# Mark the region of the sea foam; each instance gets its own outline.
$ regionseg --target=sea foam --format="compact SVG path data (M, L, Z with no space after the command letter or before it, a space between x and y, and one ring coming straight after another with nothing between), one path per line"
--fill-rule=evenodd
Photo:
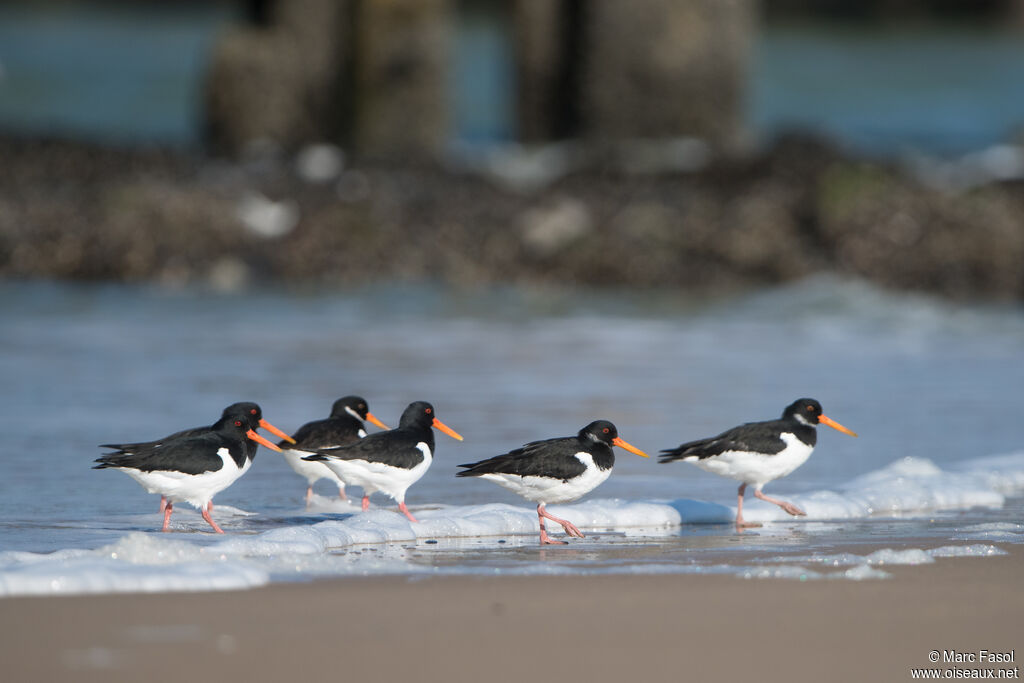
M48 595L82 593L244 589L277 580L361 574L487 573L481 566L444 568L413 559L410 550L418 544L499 537L487 548L511 538L526 544L537 532L536 509L529 505L488 504L480 505L440 505L413 509L420 521L415 524L391 508L356 509L316 523L285 526L250 534L235 532L215 540L205 533L192 538L184 534L131 533L112 544L93 549L66 549L51 553L0 552L0 595ZM792 518L775 506L752 499L744 508L746 518L767 523L779 520L828 528L828 521L876 517L919 518L939 511L1003 507L1007 497L1024 492L1024 451L1012 454L975 459L945 470L924 459L905 458L854 479L839 488L785 497L807 510L807 518ZM601 572L638 573L728 573L751 578L843 578L855 580L885 577L884 565L933 563L935 557L984 557L1003 553L996 546L980 544L923 549L882 549L865 556L849 553L746 561L746 565L666 564L655 559L601 566L522 562L503 566L502 573L545 574ZM570 505L549 505L551 514L571 520L587 533L611 531L657 543L657 537L677 533L680 525L730 524L736 508L715 502L691 500L630 500L597 498ZM1024 525L1002 522L961 527L950 540L1024 542ZM241 510L230 517L244 525L249 516Z

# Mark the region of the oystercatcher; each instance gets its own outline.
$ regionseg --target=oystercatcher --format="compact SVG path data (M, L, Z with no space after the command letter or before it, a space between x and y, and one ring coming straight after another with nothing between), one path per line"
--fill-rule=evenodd
M408 510L405 501L406 490L424 475L432 463L434 447L433 427L460 441L463 437L436 418L433 406L428 402L419 401L410 404L402 414L398 428L388 431L374 433L349 445L327 450L322 449L303 460L322 462L346 482L363 488L362 510L367 510L371 493L380 491L398 502L400 511L411 521L418 522Z
M366 400L358 396L347 396L334 401L329 418L306 423L298 429L290 440L294 447L283 440L278 444L286 461L295 472L306 479L308 483L305 499L308 506L312 495L314 483L323 478L332 480L337 484L340 499L346 500L345 482L322 462L306 461L302 459L320 449L329 449L350 444L366 436L364 421L368 420L382 429L389 428L369 411Z
M582 428L575 437L557 438L532 442L510 452L475 463L458 465L466 469L457 473L458 477L480 477L494 482L537 504L541 544L567 544L548 537L545 526L545 517L560 524L568 535L580 538L584 536L576 526L565 520L554 517L544 509L547 504L574 501L604 482L611 473L615 459L611 446L615 445L643 457L650 456L619 438L615 425L605 420L597 420Z
M187 502L199 508L203 517L218 534L224 532L210 517L210 502L213 496L229 486L250 468L252 461L256 442L274 450L280 450L277 446L255 432L255 428L267 424L260 416L259 406L255 406L256 413L246 410L240 414L227 415L212 426L193 433L140 444L125 444L128 448L97 458L95 469L114 468L123 471L142 485L148 492L160 494L167 499L162 530L167 532L174 502Z
M664 463L680 460L691 462L704 470L742 482L738 490L737 527L760 525L745 522L742 513L744 495L747 485L753 485L755 497L777 505L791 515L802 516L807 514L796 505L763 495L762 488L766 483L791 473L809 458L815 446L817 437L815 425L824 424L856 438L856 433L825 416L818 400L802 398L787 406L780 419L742 424L714 437L688 442L674 448L661 451L659 462Z
M237 416L245 420L257 420L257 426L267 430L280 437L293 443L293 439L279 429L262 418L262 411L258 404L251 402L239 402L230 405L223 410L220 421L226 420ZM211 426L198 427L180 431L154 441L114 444L103 444L98 447L112 449L122 456L143 448L152 448L160 445L165 442L185 437L199 435L215 430L219 422ZM247 456L250 461L254 458L259 445L253 441L246 441ZM166 497L161 496L159 511L163 513L166 506ZM208 510L212 511L212 500L208 505Z

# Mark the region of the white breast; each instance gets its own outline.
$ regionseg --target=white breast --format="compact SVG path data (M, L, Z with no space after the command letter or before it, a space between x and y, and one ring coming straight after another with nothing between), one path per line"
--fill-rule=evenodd
M416 446L423 454L423 460L410 470L381 463L358 460L347 460L333 459L325 461L326 465L346 483L362 487L367 495L379 491L391 497L398 503L404 502L406 490L426 473L432 463L432 454L426 443L420 442Z
M303 457L314 454L312 452L295 449L284 449L282 455L289 466L298 474L306 478L307 482L311 485L317 481L326 478L337 482L337 475L321 461L307 461L302 459Z
M814 447L801 442L793 433L781 433L781 439L787 444L783 450L773 455L767 455L742 451L726 451L721 454L700 460L693 457L683 459L707 471L752 485L759 491L767 482L788 475L805 462L810 457Z
M226 448L220 448L217 452L223 463L220 469L195 475L172 471L163 471L143 472L126 468L120 468L137 481L149 492L166 496L172 503L186 502L198 508L202 508L218 493L228 487L248 470L252 463L248 458L240 469Z
M602 470L597 467L589 453L579 452L574 455L587 467L585 472L567 481L552 477L524 476L494 473L484 474L480 478L492 481L530 501L548 504L564 503L576 500L603 483L611 474L612 469Z

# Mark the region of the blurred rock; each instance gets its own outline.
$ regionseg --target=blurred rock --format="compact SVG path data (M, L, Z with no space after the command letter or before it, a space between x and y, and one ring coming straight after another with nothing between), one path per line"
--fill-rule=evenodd
M295 164L296 171L300 178L309 183L327 183L337 178L343 169L345 156L342 150L337 146L325 143L320 143L305 146L301 149L296 157Z
M424 163L402 165L351 157L335 182L309 183L275 160L235 164L157 150L119 150L58 142L0 139L0 277L148 281L179 287L195 283L231 290L259 282L298 282L327 285L426 280L471 287L495 283L662 287L711 292L783 282L825 271L864 278L887 287L925 291L958 298L1024 300L1024 194L1020 180L996 180L959 191L938 190L900 167L847 158L834 149L811 139L790 138L754 158L715 158L699 170L633 173L599 159L574 158L572 167L525 193L496 182L491 174ZM987 158L994 176L1004 176L1014 158L1001 151Z
M524 243L530 250L540 255L548 256L582 238L590 232L592 222L587 206L581 201L566 197L560 197L548 206L533 208L525 211L520 220L520 227Z
M283 237L293 231L299 220L299 209L296 203L290 200L274 201L258 193L248 193L239 200L236 210L236 215L248 231L255 236L270 239Z

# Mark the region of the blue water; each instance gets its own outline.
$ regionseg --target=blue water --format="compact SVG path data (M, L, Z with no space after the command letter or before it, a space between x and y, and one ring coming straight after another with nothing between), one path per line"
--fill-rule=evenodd
M749 75L749 123L754 134L765 140L787 130L812 131L838 141L854 151L885 157L913 151L955 156L1019 138L1024 129L1024 47L1018 32L964 28L899 28L870 30L810 25L764 30L758 37Z
M512 565L523 571L553 570L535 555L535 521L530 504L487 482L454 478L455 465L494 455L531 440L571 434L596 417L613 420L626 440L651 453L746 421L773 418L796 397L819 398L827 414L861 434L857 439L823 428L813 457L790 477L767 485L767 492L808 506L808 520L782 519L771 505L750 503L751 515L770 523L744 544L748 569L798 537L801 552L822 552L840 532L846 540L935 535L939 544L1017 538L1024 481L1023 459L984 460L1022 451L1020 386L1024 386L1024 311L1017 307L959 306L923 297L886 293L860 283L818 278L782 288L721 299L697 300L666 292L452 291L429 286L381 287L322 293L263 290L234 294L138 287L41 283L0 283L0 373L4 388L0 551L64 552L112 546L148 562L173 552L190 559L196 550L220 542L186 505L175 511L175 534L160 534L157 500L120 472L90 470L100 443L146 439L215 420L224 406L238 400L257 400L269 421L288 431L326 415L333 400L350 392L364 395L376 415L393 424L408 401L433 401L440 418L466 436L462 444L439 434L435 463L406 499L425 525L413 532L388 499L376 498L368 515L334 501L334 487L321 481L312 509L303 509L304 482L271 452L262 448L251 471L214 501L229 540L251 539L243 553L264 556L272 577L293 576L277 567L299 546L313 573L391 572L428 566L475 572ZM631 570L662 571L666 559L644 549L667 542L683 558L694 533L679 521L728 522L735 502L735 484L685 464L662 465L620 451L613 476L573 510L606 530L573 551L602 554L630 549ZM912 520L896 531L881 531L870 519L885 512ZM735 533L728 524L712 524L710 533L719 548ZM24 556L0 556L0 576L7 561L27 572ZM391 559L368 564L364 552L378 553ZM366 542L376 549L357 553L352 545ZM554 571L576 571L560 561Z

